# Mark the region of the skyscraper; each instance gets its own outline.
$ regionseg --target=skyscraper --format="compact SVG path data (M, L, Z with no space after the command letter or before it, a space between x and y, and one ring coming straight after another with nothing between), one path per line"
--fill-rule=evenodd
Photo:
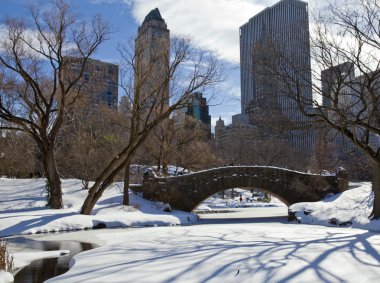
M190 95L188 101L188 103L186 109L186 114L191 116L198 121L202 122L207 128L208 131L211 136L211 117L209 114L209 107L207 104L207 99L203 97L202 93L197 92L195 93Z
M99 105L106 105L113 108L117 108L118 102L118 81L119 69L118 65L113 64L93 59L88 59L83 70L83 75L77 85L78 89L79 87L84 96L80 97L90 104L90 107L95 107ZM83 59L71 57L66 57L65 80L71 81L78 76Z
M362 85L368 85L367 80L371 75L367 77L365 74L360 76L355 76L355 64L352 62L346 62L341 64L331 67L321 72L322 94L322 110L327 117L337 125L343 124L343 128L347 124L351 124L351 130L355 135L358 140L363 140L367 139L366 143L373 148L379 147L380 141L380 137L372 133L368 133L360 126L360 122L368 123L373 116L373 104L372 100L367 92L368 90ZM339 160L347 160L354 151L358 156L362 154L350 139L345 136L342 132L333 129L329 131L333 145ZM342 112L346 119L341 118Z
M145 18L142 24L138 29L138 35L135 41L136 64L135 91L139 90L140 100L147 107L154 105L158 107L162 105L168 105L169 101L168 68L169 70L170 33L165 22L157 8L149 13Z
M331 106L331 103L334 99L333 94L336 94L338 86L341 87L345 86L345 88L354 80L355 76L354 64L350 62L346 62L341 64L322 71L321 73L322 93L322 99L323 99L322 103L323 107L327 108Z
M289 91L289 84L285 81L277 78L285 77L291 75L295 81L301 82L301 96L308 100L312 100L312 90L307 85L311 80L310 54L309 37L308 8L307 3L299 0L282 0L251 18L247 23L240 27L240 52L241 74L241 110L243 114L250 114L250 124L256 124L255 118L261 119L263 115L270 114L269 119L278 119L287 120L289 124L302 123L307 120L299 111L296 102L284 94ZM290 127L283 136L284 140L288 140L297 148L312 149L312 137L299 131L291 131ZM265 68L270 68L277 73L276 79L266 73ZM291 59L292 69L285 67L283 58Z

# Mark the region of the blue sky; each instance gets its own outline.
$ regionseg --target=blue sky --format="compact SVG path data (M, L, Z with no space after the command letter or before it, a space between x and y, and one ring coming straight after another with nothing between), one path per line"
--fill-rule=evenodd
M264 8L278 2L274 0L77 0L73 0L79 14L85 18L98 14L102 15L113 27L115 31L111 36L110 40L105 43L93 57L97 59L115 63L119 63L119 55L117 49L118 44L122 44L135 37L139 26L147 13L154 8L158 7L170 30L172 35L182 35L190 38L195 46L201 49L209 51L219 58L226 67L226 80L216 91L216 96L211 102L210 111L213 126L220 115L227 123L231 120L231 116L240 112L240 84L239 61L239 27ZM26 0L0 0L1 5L0 20L8 16L23 17L27 16ZM48 1L40 1L41 5Z

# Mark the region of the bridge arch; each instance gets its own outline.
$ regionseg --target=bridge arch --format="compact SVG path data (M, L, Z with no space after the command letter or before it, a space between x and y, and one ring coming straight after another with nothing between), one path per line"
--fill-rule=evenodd
M275 193L271 192L268 190L262 188L252 187L238 187L240 189L246 190L248 191L252 189L257 189L265 192L270 194L281 201L283 203L287 206L291 205L285 201L287 200L282 199L281 196L276 195ZM197 210L198 206L202 204L202 202L203 202L212 196L211 194L210 196L202 200L197 204L195 206L193 210ZM237 187L235 188L236 187L232 188L225 189L227 190L232 189L236 189ZM217 192L215 193L218 193L223 192L221 191Z
M175 177L157 177L151 172L145 175L142 188L143 197L151 200L169 203L173 208L187 211L191 211L199 205L202 201L223 190L235 188L260 188L276 196L289 206L295 203L309 201L317 201L321 199L326 195L332 193L338 193L346 190L348 186L347 175L344 170L338 170L336 174L325 176L304 173L275 167L261 166L230 166L228 167L220 167Z

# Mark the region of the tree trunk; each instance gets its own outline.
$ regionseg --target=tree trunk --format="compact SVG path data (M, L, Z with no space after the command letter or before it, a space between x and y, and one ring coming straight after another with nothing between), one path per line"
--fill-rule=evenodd
M100 198L105 190L113 181L115 177L122 169L126 167L126 163L129 162L130 164L130 159L127 157L132 154L130 153L125 155L127 156L126 160L121 156L114 159L115 163L108 168L100 174L98 178L95 182L94 185L89 188L88 195L83 203L80 213L86 215L90 215L93 209L97 202Z
M374 193L374 201L373 208L372 212L370 216L371 219L380 219L380 161L376 161L374 164L374 172L372 184L372 189Z
M168 171L168 162L167 153L164 149L162 157L162 171L164 175L167 175Z
M131 162L129 161L128 160L125 167L124 178L124 184L123 201L123 205L129 205L129 188L130 172L130 168Z
M49 189L48 196L48 206L54 209L59 209L63 208L62 193L61 182L56 163L54 149L53 147L48 147L45 151L44 155L43 160L47 181L48 191Z
M80 214L86 215L90 215L93 208L95 204L94 203L94 193L92 192L96 192L96 187L94 190L94 186L89 189L89 193L82 205L81 209Z
M161 166L162 149L162 145L160 145L159 154L158 153L157 164L157 172L160 172Z
M95 205L102 195L102 194L107 187L112 183L113 179L113 178L117 173L116 174L112 174L106 179L102 182L98 183L99 184L95 183L89 190L89 193L82 206L81 211L80 213L86 215L90 215Z
M136 152L139 147L146 139L150 131L146 131L141 137L131 136L127 147L121 151L119 155L115 156L111 162L105 168L102 173L100 173L93 186L89 188L88 196L86 198L82 206L80 214L89 215L107 187L112 183L115 177L121 170L126 168L126 164L129 163L130 164L133 156Z

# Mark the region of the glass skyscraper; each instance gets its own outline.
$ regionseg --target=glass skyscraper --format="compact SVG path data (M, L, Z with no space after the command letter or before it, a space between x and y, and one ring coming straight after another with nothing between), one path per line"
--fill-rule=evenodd
M250 123L255 125L257 117L265 116L269 112L278 114L270 116L274 119L281 117L291 124L305 124L307 120L298 109L297 104L289 95L296 82L301 86L298 90L303 98L310 102L312 98L312 91L310 86L311 78L308 9L307 3L299 0L283 0L265 9L253 17L240 28L241 97L241 113L250 115ZM311 150L313 140L312 134L292 129L290 125L283 138L293 143L296 148ZM263 70L270 67L275 75L271 76Z

